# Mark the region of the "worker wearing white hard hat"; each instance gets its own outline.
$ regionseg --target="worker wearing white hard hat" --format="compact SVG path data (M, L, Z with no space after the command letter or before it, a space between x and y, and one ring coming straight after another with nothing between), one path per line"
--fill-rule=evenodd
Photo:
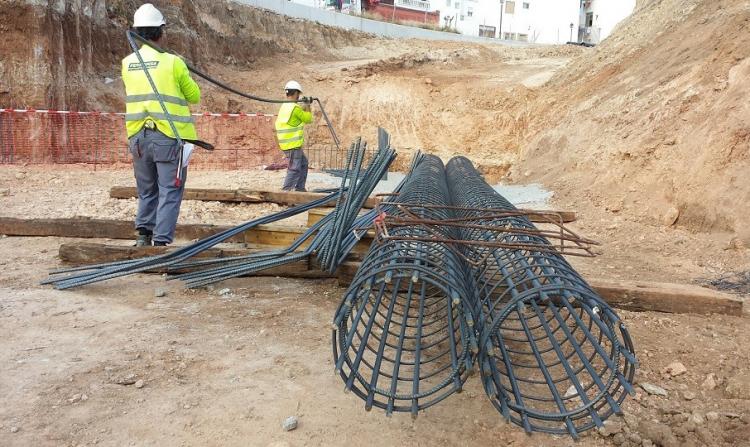
M166 22L161 12L150 3L146 3L139 7L134 14L133 28L159 27L166 25Z
M301 101L300 96L302 92L302 86L296 81L291 80L284 86L286 98L289 102L282 104L275 123L276 137L280 148L283 152L288 162L287 172L283 186L283 190L306 191L305 187L308 170L308 160L304 152L304 126L311 123L313 119L309 101Z
M130 152L133 158L134 171L139 198L135 224L138 234L136 246L166 245L172 242L183 196L187 168L183 166L179 182L175 181L180 166L179 159L181 153L174 130L183 140L198 140L189 104L199 103L201 90L192 78L184 61L175 55L159 52L146 43L138 51L159 95L153 89L136 54L132 53L122 60L122 75L126 92L126 126ZM155 44L162 43L166 21L161 12L150 3L145 3L134 13L133 30L142 38ZM167 110L166 114L159 101L160 96Z

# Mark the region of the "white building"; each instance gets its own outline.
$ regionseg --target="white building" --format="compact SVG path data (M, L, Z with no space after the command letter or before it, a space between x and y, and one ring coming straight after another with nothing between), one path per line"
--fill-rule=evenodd
M580 10L580 27L578 37L579 41L593 44L597 44L609 36L618 23L631 14L635 7L636 0L582 0Z
M560 44L577 38L579 26L580 10L580 0L432 0L431 8L440 11L440 24L450 26L463 34L498 38L498 34L504 39L547 44Z

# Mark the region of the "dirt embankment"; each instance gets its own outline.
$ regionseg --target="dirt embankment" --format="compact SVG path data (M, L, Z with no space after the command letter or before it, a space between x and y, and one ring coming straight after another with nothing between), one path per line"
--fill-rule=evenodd
M134 0L69 0L50 2L44 7L30 0L10 0L0 5L0 32L3 36L0 64L0 102L3 106L69 109L75 110L96 109L122 109L121 84L119 77L120 59L130 52L124 33L132 19L132 14L142 2ZM356 43L365 37L360 34L293 19L231 3L208 0L184 0L180 1L154 0L154 4L164 12L169 25L166 42L170 49L178 52L201 68L211 64L219 64L239 70L250 68L259 58L282 57L293 52L299 56L313 54L323 59L328 49Z
M750 211L750 124L750 85L746 81L750 72L750 10L746 2L734 0L707 2L692 0L644 1L634 15L620 26L602 45L576 58L541 91L532 107L533 119L527 143L522 146L521 161L512 172L515 180L542 180L565 194L565 199L580 208L591 205L627 215L642 221L670 225L674 222L692 230L735 233L746 242L750 242L750 232L744 222Z
M563 205L583 211L609 212L650 224L683 226L694 231L726 232L750 246L750 232L742 221L750 211L750 181L746 181L750 146L750 84L744 81L750 73L750 10L741 0L641 0L635 12L601 45L588 51L577 47L514 48L445 42L395 41L331 28L225 2L186 0L178 2L156 1L169 20L168 45L210 73L242 90L276 98L285 79L301 80L307 93L324 99L335 126L345 144L358 135L372 138L378 125L389 129L405 163L411 149L422 149L446 157L461 153L470 156L493 181L512 168L511 181L541 181L558 191ZM123 34L137 0L65 1L44 7L25 1L10 2L18 7L0 7L0 30L5 34L0 71L0 104L13 106L121 110L122 86L118 76L120 58L129 52ZM239 100L206 85L200 110L275 112L275 107ZM327 138L325 127L314 132L312 140Z

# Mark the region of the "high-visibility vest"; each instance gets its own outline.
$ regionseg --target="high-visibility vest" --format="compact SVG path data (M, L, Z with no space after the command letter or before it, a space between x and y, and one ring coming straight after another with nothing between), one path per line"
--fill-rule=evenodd
M177 81L178 70L187 69L183 62L176 56L168 53L161 53L148 46L144 45L139 51L180 137L189 140L196 140L197 136L193 118L186 99ZM139 132L148 120L153 121L159 131L171 138L176 137L135 53L122 60L122 75L126 91L126 126L128 138Z
M279 145L281 150L289 150L296 149L304 145L304 123L300 122L296 127L289 124L293 111L298 107L296 103L283 103L280 109L275 124L276 133Z

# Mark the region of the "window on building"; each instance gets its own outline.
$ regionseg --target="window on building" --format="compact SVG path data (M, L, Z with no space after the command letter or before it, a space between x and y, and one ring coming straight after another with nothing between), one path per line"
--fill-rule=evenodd
M473 8L469 7L467 9L467 15L468 17L472 17L473 15Z
M460 2L455 2L454 7L456 9L460 9Z
M505 40L514 40L514 33L510 33L506 32L503 34Z
M593 12L589 12L591 13L586 13L586 17L585 24L586 22L586 27L592 27L593 25Z
M528 42L528 34L520 34L520 32L517 36L517 40L525 42Z
M450 8L451 6L451 2L452 4L451 0L446 0L446 7Z
M530 3L526 2L523 2L523 6L522 4L523 9L527 9L526 10L530 9Z
M464 21L465 18L464 15L460 15L460 20L463 21Z
M488 37L493 38L495 37L496 29L494 26L479 25L479 36L482 37Z
M514 14L515 8L515 1L506 1L505 6L505 13L508 14Z

